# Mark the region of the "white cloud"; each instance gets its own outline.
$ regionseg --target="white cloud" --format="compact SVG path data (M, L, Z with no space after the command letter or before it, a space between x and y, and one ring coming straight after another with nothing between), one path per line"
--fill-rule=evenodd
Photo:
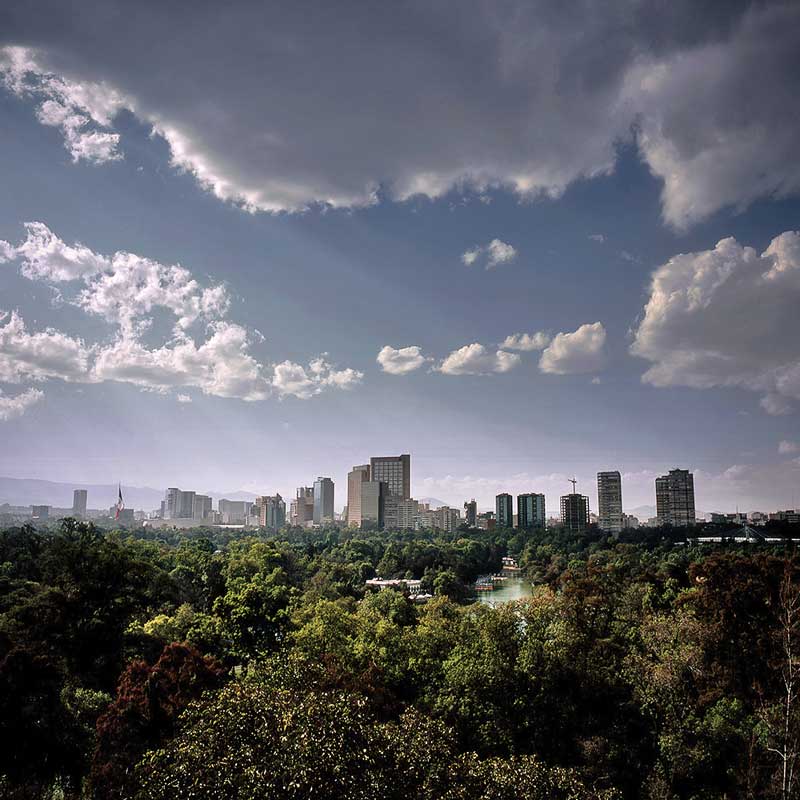
M29 380L41 381L51 377L73 382L83 382L91 380L89 369L91 350L80 340L51 329L40 332L29 332L22 318L15 312L0 312L0 381L14 383Z
M449 375L481 375L508 372L520 363L520 358L518 354L499 350L492 352L480 343L473 343L462 347L450 353L443 361L439 368L440 372Z
M42 222L26 223L27 238L17 248L11 248L12 256L22 260L21 273L29 278L54 283L82 280L84 287L71 301L90 312L121 326L126 336L131 336L143 322L142 318L158 307L168 309L175 315L177 328L182 331L199 319L214 321L227 314L230 301L224 285L201 287L188 270L178 265L166 265L128 252L117 252L110 256L99 255L80 243L68 246Z
M590 234L588 238L593 241L599 243L604 243L606 240L606 235L599 233L597 234Z
M483 248L477 247L464 252L461 257L462 262L467 266L471 266L478 258L481 254Z
M109 260L77 242L74 246L67 245L44 224L40 222L30 222L25 224L27 235L25 241L15 248L13 257L22 259L22 275L33 280L42 280L55 283L89 278L110 267Z
M199 346L187 336L179 337L175 342L150 350L134 339L121 338L112 345L102 349L97 353L93 373L96 379L102 381L109 380L131 383L147 389L158 391L194 386L209 395L253 401L265 399L269 394L269 385L263 374L263 368L248 351L249 341L246 330L242 326L226 322L217 322L210 326L211 336Z
M508 263L516 259L518 254L516 249L511 245L504 242L498 239L493 239L487 247L488 258L487 265L487 270L498 265Z
M15 311L0 329L0 381L42 380L48 378L90 382L114 381L130 383L149 390L164 392L192 386L209 395L253 401L269 397L274 386L278 393L309 397L328 389L348 389L360 382L364 374L352 369L335 369L322 357L309 362L308 386L295 386L284 380L285 370L260 363L250 351L252 340L262 345L266 338L257 330L251 336L243 326L224 320L231 302L223 284L202 287L189 270L179 265L166 265L132 253L117 252L110 256L99 255L82 244L67 245L42 222L28 223L26 240L16 247L9 246L1 252L22 261L21 271L24 276L54 284L81 282L82 288L66 296L69 302L118 326L115 342L88 347L82 341L53 330L29 334L21 317ZM158 308L170 310L176 319L171 340L158 347L147 347L140 339L152 322L151 313ZM204 337L190 335L189 328L201 320L207 325Z
M519 333L510 335L502 342L501 347L510 350L517 350L527 352L532 351L541 350L547 347L551 340L551 336L547 332L540 331L533 333Z
M418 369L425 364L428 359L423 355L420 346L408 346L397 349L387 345L380 350L376 359L384 372L395 375L403 375Z
M16 258L16 249L8 242L4 240L0 240L0 263L4 263Z
M307 369L301 365L287 360L275 366L272 381L272 386L280 396L294 396L300 399L308 399L323 391L325 387L332 387L345 390L350 389L361 383L364 374L353 369L335 370L322 356L310 362Z
M485 269L488 270L502 264L509 263L516 259L518 252L513 246L498 239L494 239L484 246L477 246L464 252L461 256L461 260L465 265L470 266L478 261L482 256L486 255L486 264Z
M761 405L769 413L776 415L790 413L793 401L800 399L800 315L796 312L800 301L800 233L788 231L774 238L767 249L760 255L752 248L742 246L733 238L722 239L712 250L676 255L653 273L649 296L630 351L652 363L642 380L655 386L687 386L695 388L739 387L763 393Z
M0 389L0 421L7 421L22 415L32 406L38 402L45 396L41 390L30 388L14 396L6 396Z
M634 143L651 171L663 182L663 212L669 223L681 227L727 206L741 207L757 198L798 192L800 167L795 156L800 124L795 111L794 59L798 48L800 11L795 3L713 5L698 10L696 2L674 2L634 15L624 0L604 4L603 14L579 2L572 24L538 4L515 2L502 9L493 4L422 4L414 6L414 36L408 36L407 13L401 6L361 11L355 27L346 13L333 19L324 9L277 11L264 4L236 4L220 26L214 6L194 6L190 41L181 17L162 4L139 16L117 0L86 0L77 8L53 7L47 15L26 9L4 21L0 70L9 89L38 103L43 122L59 126L74 160L103 161L120 157L113 118L124 107L167 142L173 163L218 197L252 210L298 211L320 202L341 208L374 204L381 193L400 201L419 193L436 198L451 190L485 193L506 188L522 198L557 197L574 181L610 173L616 164L619 142Z
M800 443L794 441L782 440L778 446L778 453L784 455L791 455L800 452Z
M118 149L120 135L107 130L117 112L131 103L102 82L89 82L71 81L47 71L38 64L30 51L19 47L0 48L0 77L7 88L20 96L29 96L41 101L36 115L43 125L60 128L64 137L64 143L74 162L83 161L98 164L119 160L122 156Z
M605 361L605 351L606 331L600 321L590 324L583 324L575 331L568 333L558 333L541 355L539 367L542 372L554 374L578 374L594 372L601 368Z
M175 398L179 403L183 404L187 404L192 403L192 397L186 394L178 393Z

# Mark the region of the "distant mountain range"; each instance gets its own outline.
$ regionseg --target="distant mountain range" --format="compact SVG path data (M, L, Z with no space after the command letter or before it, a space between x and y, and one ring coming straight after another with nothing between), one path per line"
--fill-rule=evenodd
M118 488L117 484L91 484L54 482L36 479L24 479L0 477L0 505L7 503L14 506L47 505L62 508L72 508L73 489L87 489L87 507L94 509L106 509L116 503ZM126 507L147 511L157 509L164 497L164 490L147 487L138 487L123 485L122 492ZM208 494L216 501L220 498L235 500L255 500L256 494L240 491L224 493L209 491L200 493Z

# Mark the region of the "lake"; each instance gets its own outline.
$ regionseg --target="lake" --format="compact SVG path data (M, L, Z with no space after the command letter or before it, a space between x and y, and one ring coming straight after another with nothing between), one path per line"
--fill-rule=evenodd
M530 583L522 579L515 578L506 581L502 587L490 592L478 592L478 601L485 604L493 606L506 602L523 599L532 595L532 587Z

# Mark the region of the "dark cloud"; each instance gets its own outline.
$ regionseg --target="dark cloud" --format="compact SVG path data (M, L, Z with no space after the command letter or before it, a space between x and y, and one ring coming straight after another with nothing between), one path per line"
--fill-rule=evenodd
M65 77L70 85L102 82L169 141L176 164L190 170L217 195L259 210L297 209L318 202L347 207L372 202L380 190L397 199L420 193L436 197L459 185L504 186L524 196L558 195L571 181L613 170L617 143L630 137L633 122L642 131L642 153L654 173L665 180L664 213L672 225L683 226L724 206L744 204L761 195L796 191L800 183L793 146L800 133L795 94L800 46L800 6L793 4L685 3L502 2L357 4L353 3L122 3L111 1L99 3L6 3L0 11L0 42L29 48L37 65ZM81 129L71 129L81 147L90 145Z

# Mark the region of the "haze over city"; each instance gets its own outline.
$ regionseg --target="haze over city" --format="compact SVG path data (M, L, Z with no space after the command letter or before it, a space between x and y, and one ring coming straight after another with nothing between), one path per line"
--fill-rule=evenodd
M330 475L343 490L349 470L375 454L414 453L411 493L459 506L469 497L492 509L497 493L543 492L553 510L573 474L592 497L598 470L622 472L625 508L654 504L654 478L675 467L693 470L698 509L727 511L795 508L800 466L800 222L797 99L797 4L674 4L640 16L625 5L581 7L578 28L545 6L477 4L466 15L450 4L401 4L366 13L355 4L285 7L149 4L120 34L116 3L78 5L5 3L0 17L0 475L63 482L293 495L296 488Z

